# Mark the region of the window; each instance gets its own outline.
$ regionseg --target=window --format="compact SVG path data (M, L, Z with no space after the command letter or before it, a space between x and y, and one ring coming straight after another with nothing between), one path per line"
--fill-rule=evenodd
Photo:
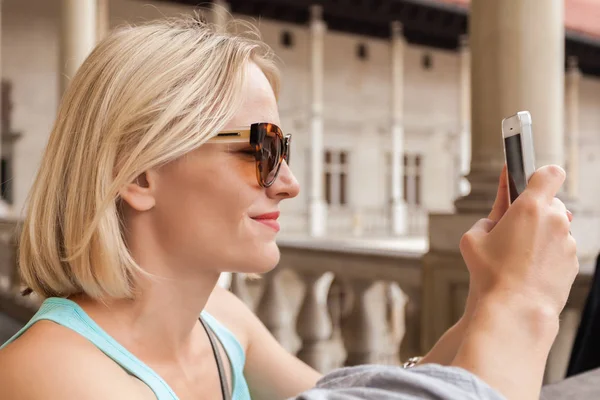
M418 154L413 154L407 153L402 156L403 173L401 185L402 185L402 194L404 202L408 205L418 206L422 206L422 156ZM387 189L388 199L392 200L392 172L391 153L388 152L386 157L388 174L387 172L389 185Z
M415 172L414 176L415 194L415 203L418 207L422 204L421 199L422 190L421 189L421 176L422 172L421 167L421 155L414 155L414 162Z
M347 205L346 193L347 195L346 180L346 174L347 156L346 152L340 152L340 161L341 169L339 177L340 181L339 201L340 205Z
M424 53L421 61L423 69L428 70L432 68L433 66L433 60L431 54L427 53Z
M331 163L331 159L332 159L330 151L326 151L325 154L325 175L324 179L325 189L325 200L327 204L331 204L332 202L332 198L331 194L332 190L332 186L331 173L328 167Z
M408 166L408 156L404 153L403 160L403 192L402 190L404 200L407 204L408 202L408 196L409 188L408 190L409 182L409 176L407 172Z
M357 56L360 60L364 60L363 61L368 59L368 49L366 44L362 43L361 43L357 45Z
M292 33L288 31L282 31L281 36L280 40L281 44L284 48L290 48L294 46L294 38Z
M408 205L421 206L421 180L422 170L421 163L422 156L417 154L404 154L404 180L405 182L404 199Z
M344 151L335 151L327 150L324 155L325 159L324 170L325 200L328 205L346 206L348 203L348 175L349 159L348 152Z
M2 158L0 162L0 190L1 198L5 200L8 204L12 204L13 198L12 183L11 176L11 172L9 169L10 165L7 159Z

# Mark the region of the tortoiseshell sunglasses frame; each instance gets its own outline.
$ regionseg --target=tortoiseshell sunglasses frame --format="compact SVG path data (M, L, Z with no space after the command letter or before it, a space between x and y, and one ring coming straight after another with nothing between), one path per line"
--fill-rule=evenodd
M260 186L266 188L270 187L276 180L284 159L288 165L290 164L290 158L291 134L284 135L282 131L277 125L270 123L263 122L261 123L255 123L249 126L225 130L219 132L212 138L208 141L215 143L248 143L253 147L256 165L256 172L257 180ZM278 156L274 170L262 172L268 165L268 159L263 158L263 142L267 136L276 136L281 144Z

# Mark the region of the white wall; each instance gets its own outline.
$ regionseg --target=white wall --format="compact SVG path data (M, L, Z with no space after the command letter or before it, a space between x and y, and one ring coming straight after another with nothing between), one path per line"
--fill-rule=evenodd
M2 78L13 82L12 99L14 106L12 116L13 129L23 135L16 145L14 190L15 210L21 209L37 168L50 131L53 125L55 112L58 106L58 93L59 77L57 73L59 52L58 45L58 17L57 0L31 2L27 1L9 0L2 3Z
M390 63L389 43L384 40L371 39L335 32L328 32L325 45L325 147L347 150L350 154L349 209L382 209L387 203L385 152L389 151ZM49 134L58 104L58 70L59 0L4 0L2 14L2 77L13 82L13 127L23 135L16 148L15 183L15 201L17 210L23 205ZM423 204L432 211L451 211L455 193L456 153L458 147L454 135L458 131L459 61L457 53L408 45L405 58L405 147L407 152L420 153L423 157ZM282 62L283 89L279 98L283 129L294 134L293 169L303 188L299 197L283 206L284 214L298 222L307 212L310 174L307 155L310 149L309 103L310 99L309 64L309 33L307 27L243 17L258 23L265 41L272 46ZM600 112L600 80L584 77L581 96L581 195L585 206L599 208L600 184L596 167L600 162ZM191 11L192 7L169 4L162 1L110 0L110 26L137 22ZM294 48L283 48L280 43L280 34L284 29L293 33ZM356 55L356 47L360 42L368 46L368 60L360 60ZM422 55L430 54L433 66L428 70L421 67Z

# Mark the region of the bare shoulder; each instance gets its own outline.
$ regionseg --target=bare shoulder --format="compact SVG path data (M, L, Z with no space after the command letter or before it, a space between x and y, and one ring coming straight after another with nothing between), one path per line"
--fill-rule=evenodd
M147 396L149 392L139 383L93 345L77 333L49 321L38 321L18 339L0 351L0 384L4 397L27 400L44 399L60 399L83 398L92 400L97 399L154 399Z
M217 285L212 293L206 305L206 310L234 334L245 350L248 346L248 331L252 326L255 316L246 304L231 292Z
M289 398L313 387L322 375L310 367L283 348L254 313L238 298L232 293L218 286L213 292L207 304L207 310L232 331L245 348L246 356L246 363L244 367L244 375L249 386L253 398L270 399Z

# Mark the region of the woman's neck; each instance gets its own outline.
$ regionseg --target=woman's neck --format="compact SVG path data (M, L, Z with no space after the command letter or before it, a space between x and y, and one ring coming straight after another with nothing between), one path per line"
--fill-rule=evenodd
M133 300L87 301L81 305L108 333L130 350L135 348L136 354L143 353L144 357L162 362L181 359L195 344L193 340L195 329L199 329L198 319L219 279L219 272L209 266L218 264L194 254L193 259L186 259L177 249L165 247L170 243L163 236L164 232L156 224L149 213L138 213L126 212L124 216L126 229L126 241L132 257L148 275L139 274L134 282L135 295ZM204 260L204 264L197 261Z
M145 264L143 268L155 277L140 277L136 282L136 295L134 299L122 299L99 301L83 298L74 298L94 320L114 338L137 355L143 358L159 361L179 360L194 349L193 332L199 327L198 319L218 281L219 273L205 271L200 277L198 272L186 277L176 277L157 268L148 268Z

